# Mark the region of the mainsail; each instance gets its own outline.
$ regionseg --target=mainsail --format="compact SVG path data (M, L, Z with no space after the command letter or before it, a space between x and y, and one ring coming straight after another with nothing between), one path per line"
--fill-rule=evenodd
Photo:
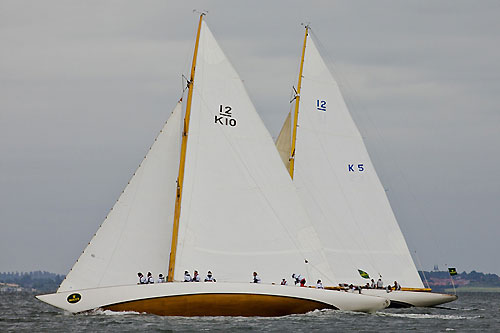
M384 190L376 173L360 134L350 115L337 83L330 73L312 39L308 36L303 63L302 89L300 93L298 122L294 160L295 165L293 179L303 203L319 235L338 283L354 283L362 285L367 282L358 274L358 269L362 269L376 279L381 276L387 284L397 280L402 286L422 288L423 286Z
M219 281L250 281L253 271L257 271L265 282L276 282L296 271L306 274L308 270L313 278L331 279L332 274L315 233L276 151L273 141L250 100L240 78L220 48L207 26L203 21L200 38L193 90L192 108L186 157L186 164L179 229L179 235L174 280L181 280L184 270L212 271Z
M137 280L137 271L166 272L172 227L172 223L166 223L173 220L176 180L179 160L180 124L183 104L179 101L154 143L108 215L59 288L58 292L119 285L134 284Z

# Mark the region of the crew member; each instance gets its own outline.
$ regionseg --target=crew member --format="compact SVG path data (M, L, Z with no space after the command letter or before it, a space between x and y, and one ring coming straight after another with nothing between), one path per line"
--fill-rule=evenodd
M397 283L399 282L395 281L394 280L394 285L393 289L396 290L401 290L401 285Z
M213 278L212 273L211 271L208 271L207 275L204 280L204 282L216 282L216 280L217 279Z
M257 273L257 272L254 271L253 274L253 283L261 283L261 280Z
M140 272L138 272L139 281L138 284L147 284L147 280L145 276Z

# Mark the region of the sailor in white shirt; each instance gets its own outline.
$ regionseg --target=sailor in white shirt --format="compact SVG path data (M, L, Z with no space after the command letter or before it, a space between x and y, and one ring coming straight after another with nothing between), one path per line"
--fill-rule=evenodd
M319 289L324 289L323 285L321 280L317 280L316 288Z
M184 274L184 282L191 282L192 280L192 279L188 271L185 271Z
M150 284L154 284L154 279L151 272L148 272L147 277L147 283Z
M205 282L216 282L215 278L213 278L212 273L211 271L208 271L207 275L204 281Z
M147 283L147 279L140 271L138 274L139 279L139 283L137 284L147 284L148 282Z
M292 279L294 279L294 281L295 285L300 284L301 287L305 286L306 281L304 277L303 277L299 274L292 274Z
M164 283L165 281L165 276L164 278L163 274L160 273L158 279L158 281L156 282L160 283Z
M383 289L383 283L380 277L377 282L377 289Z
M261 280L257 273L258 272L253 272L253 281L251 282L256 283L261 283Z

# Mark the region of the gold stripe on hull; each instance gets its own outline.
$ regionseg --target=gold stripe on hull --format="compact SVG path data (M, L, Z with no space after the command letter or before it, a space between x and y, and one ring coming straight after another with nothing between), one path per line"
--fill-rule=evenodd
M103 307L104 310L119 311L133 311L143 313L147 313L165 316L243 316L247 317L254 316L280 316L306 313L318 309L337 309L332 305L316 301L292 297L250 294L196 294L194 295L170 296L126 302Z

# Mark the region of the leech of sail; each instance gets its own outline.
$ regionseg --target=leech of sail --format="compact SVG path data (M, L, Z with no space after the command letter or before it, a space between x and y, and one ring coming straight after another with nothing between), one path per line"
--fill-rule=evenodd
M193 92L195 71L198 49L200 34L204 12L200 16L192 64L190 78L188 85L189 90L188 93L182 138L179 171L177 182L177 188L174 217L170 255L167 282L173 282L174 278L175 263L178 237L179 222L181 209L182 191L184 178L185 162L190 118L191 104Z
M299 75L298 82L296 99L295 100L295 105L294 118L293 129L292 140L290 160L289 171L291 177L293 180L294 170L294 162L296 142L297 128L298 116L300 97L302 78L304 59L307 39L309 26L306 25L305 30L305 35L304 39L301 59Z

